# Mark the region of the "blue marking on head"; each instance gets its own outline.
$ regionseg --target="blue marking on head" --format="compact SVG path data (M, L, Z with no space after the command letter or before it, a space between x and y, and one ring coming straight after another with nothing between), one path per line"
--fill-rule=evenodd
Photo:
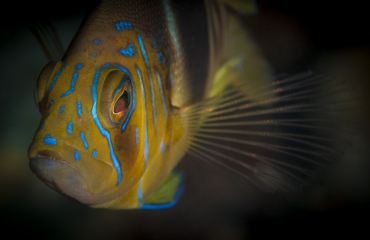
M54 146L57 144L57 140L56 139L51 137L50 134L46 134L43 140L43 142L45 145Z
M138 131L138 127L136 125L135 130L135 144L137 147L139 139Z
M81 117L82 115L82 109L81 102L79 101L76 102L77 112L78 116Z
M64 112L65 106L66 105L61 105L59 109L59 114L62 114Z
M76 151L75 149L74 154L74 159L77 161L81 160L80 159L80 155L77 149Z
M92 151L92 155L95 159L97 155L97 151L95 150Z
M88 144L86 140L85 136L83 132L80 132L80 137L84 145L84 149L87 150L88 150Z
M184 190L184 175L183 173L179 173L181 174L181 181L178 187L178 189L175 195L173 200L167 203L159 204L142 204L140 208L140 209L153 210L157 210L169 208L174 206L178 201L182 194Z
M54 101L54 99L52 99L49 103L47 108L49 108L53 105Z
M163 141L161 143L160 149L162 153L163 154L166 148L166 147Z
M100 38L95 38L94 40L93 38L93 43L96 45L101 45L102 42L101 42Z
M146 97L145 90L144 86L141 72L138 66L134 66L136 67L136 71L139 78L140 82L141 91L143 100L143 108L144 112L143 116L144 122L144 153L143 151L144 157L144 172L146 171L148 164L148 156L149 152L148 139L148 124L147 120L146 101ZM141 205L142 203L142 177L140 180L140 184L137 192L137 196L140 203Z
M69 123L68 121L67 128L67 134L69 134L69 135L73 133L73 123L71 120Z
M99 55L95 52L91 52L91 56L95 58L96 57Z
M83 65L82 63L78 63L77 65L76 63L75 70L77 71L81 69L82 69Z
M103 128L103 127L97 114L97 105L98 97L97 88L99 80L100 72L101 69L112 67L112 66L118 68L128 74L131 80L131 75L129 71L125 68L117 64L112 64L106 63L100 68L96 69L94 77L93 84L91 88L92 94L92 98L93 104L91 110L91 114L93 119L101 134L106 138L110 151L110 155L113 165L117 172L117 185L121 184L122 176L121 167L119 162L115 154L114 150L113 145L110 138L110 132Z
M155 40L154 39L150 39L150 40L152 47L157 48L157 44Z
M141 89L143 101L143 105L144 113L143 117L144 121L144 159L145 163L144 168L146 170L148 162L148 153L149 149L148 142L148 124L147 120L146 101L146 95L141 72L139 68L136 66L137 75L138 75L140 82Z
M72 79L71 81L69 90L68 90L60 96L62 98L66 96L67 96L73 92L75 87L76 81L78 77L78 70L80 70L83 66L83 64L82 63L78 63L75 67L76 72L73 73Z
M156 133L156 125L157 121L156 114L156 109L155 98L154 87L152 79L151 71L148 58L144 44L140 34L138 33L137 32L137 37L144 61L145 62L149 78L150 83L151 95L152 104L153 118L155 128L154 129Z
M44 123L41 123L39 129L39 131L42 131L44 128Z
M121 89L124 85L125 83L128 79L129 78L125 75L119 85L115 90L112 95L112 97L116 96L116 95Z
M165 99L165 97L164 93L162 80L158 71L156 69L155 73L157 81L158 86L160 91L161 99L161 101L164 113L167 118L168 113L167 111L167 107Z
M119 50L119 53L127 57L133 57L135 53L135 48L133 44L129 43L128 42L126 49L123 48Z
M126 21L120 21L116 23L115 24L115 29L118 31L128 30L132 29L132 24L130 22Z
M138 33L137 32L137 36L141 52L142 52L142 57L143 55L144 61L146 66L149 66L149 63L145 47L144 43L140 34Z
M57 79L58 79L66 64L64 63L66 62L63 62L61 67L60 68L56 73L53 78L46 92L46 96L47 98L49 94L53 88Z
M163 57L162 53L158 53L157 56L159 62L162 63L163 61Z

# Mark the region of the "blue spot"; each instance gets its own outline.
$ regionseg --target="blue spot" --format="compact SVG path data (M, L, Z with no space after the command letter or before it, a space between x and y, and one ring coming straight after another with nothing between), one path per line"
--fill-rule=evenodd
M162 80L158 71L156 70L155 72L158 86L160 91L161 101L164 113L167 118L167 108L165 100L165 96L164 93Z
M166 147L163 141L161 143L160 149L162 153L163 154L165 150L165 146Z
M120 21L116 23L115 22L115 27L117 31L120 31L132 29L132 24L130 22L124 21Z
M144 61L146 65L147 70L150 82L151 96L152 104L152 108L154 125L155 127L157 122L156 113L156 109L155 98L154 87L152 79L151 70L149 64L148 58L144 44L140 34L138 32L137 36L140 47ZM156 128L154 128L154 129L156 133Z
M73 133L73 123L71 120L69 123L68 121L67 128L67 132L69 135Z
M56 145L57 141L54 137L53 139L48 133L47 136L46 134L43 140L43 142L45 145L54 146Z
M83 64L82 63L78 63L75 67L76 72L77 71L80 70L83 66Z
M133 57L135 53L135 50L134 45L129 43L126 48L126 49L123 48L119 50L120 54L121 54L128 57Z
M84 149L87 150L88 148L88 144L86 140L85 136L83 132L80 132L80 137L83 142L84 146Z
M139 139L138 132L138 128L136 125L135 130L135 144L137 147Z
M50 93L54 86L56 81L60 75L63 70L65 66L65 62L63 62L62 66L60 68L54 76L52 80L46 93L46 97L48 97L49 93Z
M49 108L53 105L54 101L54 99L53 99L49 102L48 107Z
M60 106L59 110L59 114L62 114L64 112L65 106L66 105L61 105L63 106Z
M81 160L80 159L80 155L77 149L76 151L75 149L74 154L74 159L77 161Z
M93 38L93 43L96 45L100 45L101 44L101 40L99 38L95 38L94 40Z
M73 74L72 79L71 81L69 90L64 93L60 96L62 98L72 93L74 90L77 78L78 78L78 73L77 71L81 69L84 66L82 65L84 64L80 63L75 66L76 73L75 71Z
M82 117L80 116L82 116L82 111L81 102L79 101L76 102L77 112L78 116Z
M96 57L99 55L95 52L93 52L92 51L91 56L95 58Z
M44 128L44 123L41 123L39 129L39 131L42 131Z
M153 39L150 40L152 47L157 48L157 44L155 40Z
M98 103L97 88L98 82L99 80L100 70L103 69L111 67L111 65L107 63L100 67L102 68L96 70L94 77L93 83L91 88L92 94L92 100L93 104L91 109L91 113L92 117L100 132L106 139L108 144L110 155L113 165L117 172L117 185L121 184L122 176L121 167L119 162L115 154L114 150L113 145L110 138L110 132L103 128L103 127L99 119L97 112L97 101ZM128 74L130 79L132 79L131 76L130 72L125 68L119 65L115 64L113 66L120 69L121 70L127 74ZM127 121L128 121L134 108L134 105L130 110L130 111L126 120Z
M163 61L163 55L160 53L157 54L158 60L161 64Z
M92 155L95 159L97 155L97 151L95 150L92 151Z

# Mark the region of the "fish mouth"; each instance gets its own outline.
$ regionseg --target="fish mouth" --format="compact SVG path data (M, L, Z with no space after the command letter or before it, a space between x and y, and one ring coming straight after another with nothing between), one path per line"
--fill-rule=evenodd
M48 186L58 192L69 197L71 197L79 201L87 204L90 202L91 196L87 188L87 184L86 180L80 170L65 161L57 154L53 152L47 151L39 152L32 157L30 157L29 165L32 172L36 174L38 178L42 181Z

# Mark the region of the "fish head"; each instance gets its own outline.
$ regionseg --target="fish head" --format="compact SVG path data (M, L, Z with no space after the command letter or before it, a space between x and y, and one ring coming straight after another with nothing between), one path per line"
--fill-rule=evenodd
M130 190L134 185L138 183L144 171L144 163L143 158L144 144L138 141L139 133L143 133L144 123L143 115L144 105L140 95L135 89L140 89L140 82L133 79L131 72L135 70L135 61L110 62L106 60L116 56L109 56L109 52L99 61L91 57L89 61L76 57L72 57L56 62L49 63L41 73L37 85L36 92L37 102L42 118L29 149L30 168L46 185L63 194L89 205L94 205L114 199ZM80 52L71 56L84 56Z

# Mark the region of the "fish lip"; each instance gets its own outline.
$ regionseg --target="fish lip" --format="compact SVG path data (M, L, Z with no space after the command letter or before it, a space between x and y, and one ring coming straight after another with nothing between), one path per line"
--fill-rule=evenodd
M72 198L82 202L81 200L89 197L86 180L80 170L68 162L64 161L62 157L56 153L51 151L40 151L29 157L29 166L32 172L45 184L49 187L58 192L70 198ZM76 195L76 191L81 193L84 197L81 199Z

